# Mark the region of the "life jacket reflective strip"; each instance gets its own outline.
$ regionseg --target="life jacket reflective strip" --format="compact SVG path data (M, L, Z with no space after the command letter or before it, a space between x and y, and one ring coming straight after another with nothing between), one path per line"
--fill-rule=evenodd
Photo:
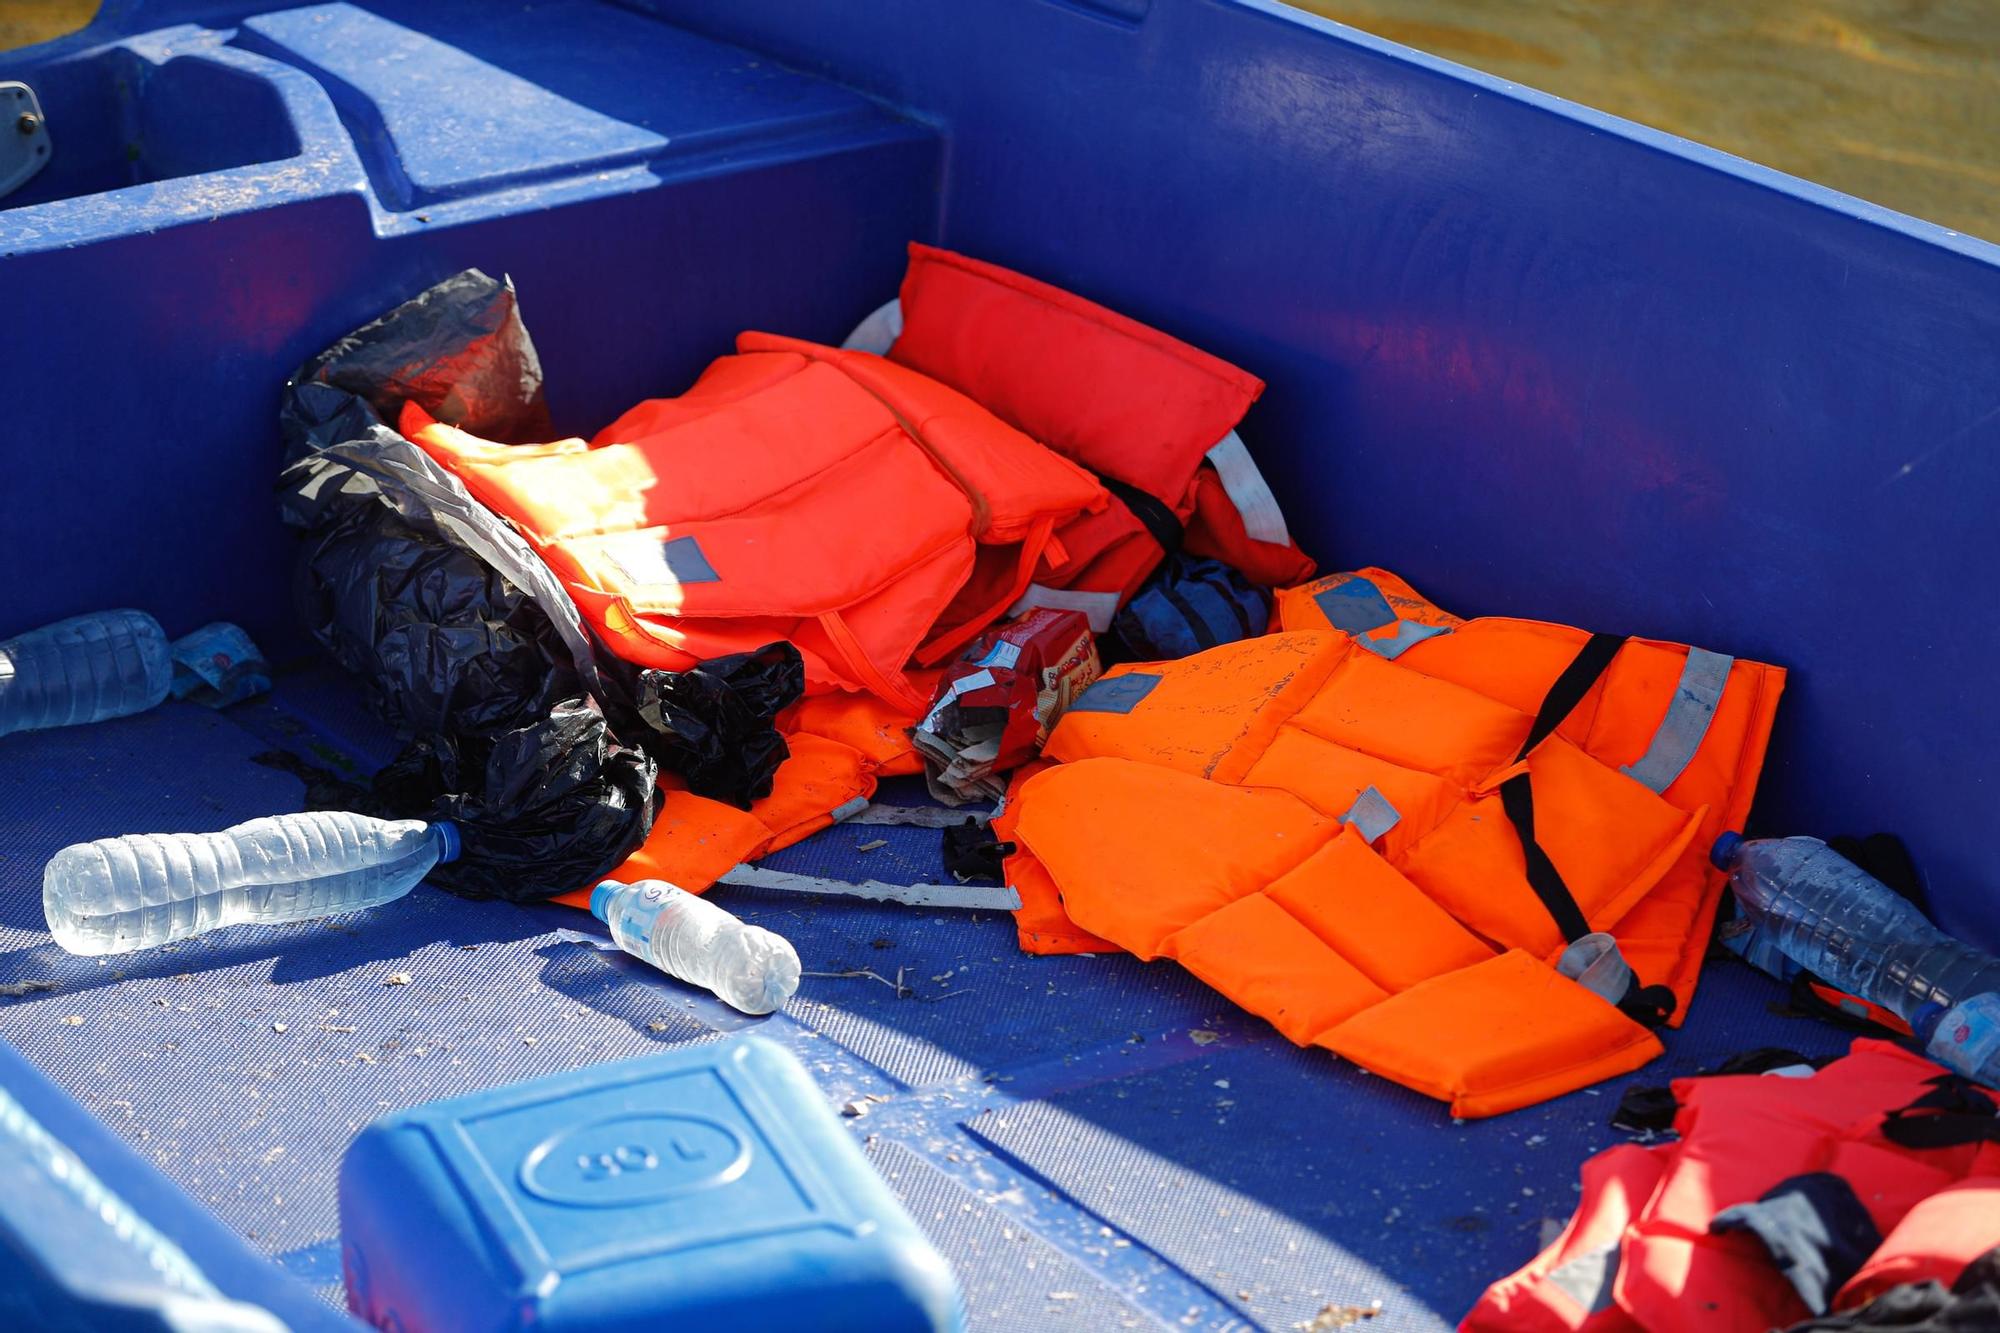
M1115 667L1058 722L1044 753L1059 765L1022 783L1012 815L1015 883L1046 873L1073 925L1146 957L1171 956L1302 1044L1320 1044L1404 1084L1451 1101L1458 1115L1496 1114L1638 1066L1661 1049L1650 1032L1551 968L1580 928L1610 933L1642 980L1670 985L1685 1008L1722 880L1701 851L1747 810L1784 673L1737 661L1686 765L1660 793L1619 770L1642 758L1672 716L1689 649L1632 639L1599 654L1594 682L1553 711L1543 705L1591 640L1582 631L1536 622L1450 618L1385 572L1369 570L1280 595L1280 608L1308 606L1324 628L1266 635L1170 663ZM1534 789L1533 831L1576 911L1567 928L1531 877L1523 840L1502 799L1507 782L1526 776Z
M1742 1075L1677 1080L1676 1142L1644 1150L1628 1145L1600 1154L1584 1166L1585 1193L1563 1237L1517 1273L1494 1284L1461 1324L1465 1330L1642 1328L1652 1333L1755 1333L1796 1322L1809 1312L1756 1238L1744 1232L1710 1233L1710 1222L1724 1209L1753 1201L1795 1175L1827 1171L1844 1179L1885 1238L1878 1251L1835 1297L1835 1308L1852 1308L1906 1274L1952 1274L2000 1239L2000 1210L1993 1209L2000 1144L1972 1142L1943 1148L1913 1148L1893 1142L1884 1132L1885 1114L1930 1094L1942 1071L1933 1063L1890 1043L1858 1038L1847 1055L1808 1078ZM1617 1238L1610 1312L1586 1310L1561 1271L1579 1252L1579 1236ZM1606 1181L1637 1182L1650 1172L1651 1187L1607 1189Z

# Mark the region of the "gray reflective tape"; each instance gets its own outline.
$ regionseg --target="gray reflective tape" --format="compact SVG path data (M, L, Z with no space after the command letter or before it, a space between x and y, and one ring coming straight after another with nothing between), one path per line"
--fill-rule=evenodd
M631 585L643 587L673 586L721 581L720 577L707 559L694 536L673 537L662 541L646 533L636 532L616 535L599 548L603 555Z
M1388 660L1393 660L1414 645L1430 638L1451 632L1450 627L1428 625L1399 618L1377 586L1367 578L1352 575L1340 583L1314 594L1313 600L1334 627L1348 633L1360 646ZM1370 638L1371 632L1394 624L1395 632L1386 638Z
M1314 594L1313 600L1334 627L1352 635L1357 635L1387 626L1397 621L1396 615L1381 592L1371 580L1356 576Z
M1691 648L1669 709L1652 738L1646 753L1635 763L1620 770L1657 793L1663 792L1679 777L1702 743L1725 689L1734 658L1699 648Z
M837 823L848 821L868 810L871 802L864 796L858 796L834 808L830 813L832 820Z
M1605 1246L1577 1256L1548 1273L1548 1280L1570 1297L1586 1312L1595 1313L1609 1308L1613 1299L1613 1290L1620 1259L1619 1241L1615 1240Z
M1089 686L1070 706L1069 712L1088 712L1128 714L1157 687L1161 679L1159 675L1137 672L1129 672L1118 676L1101 678Z
M886 302L863 319L840 345L845 350L856 350L885 356L903 331L904 322L900 298Z
M1279 503L1238 433L1232 429L1205 455L1216 470L1222 485L1241 517L1246 535L1254 540L1281 545L1290 544L1289 532Z
M1120 596L1115 593L1052 588L1031 583L1024 594L1008 610L1009 617L1023 615L1030 610L1041 608L1079 611L1085 615L1094 633L1107 633L1119 609Z
M1450 627L1427 625L1415 621L1399 620L1394 634L1387 638L1378 638L1363 634L1352 636L1358 644L1369 651L1388 660L1393 660L1418 643L1430 638L1450 633Z
M1635 974L1622 956L1614 938L1609 933L1593 932L1573 941L1558 959L1557 971L1613 1005L1619 1004L1636 984Z
M720 577L707 560L696 539L690 535L668 539L660 546L662 564L676 583L687 584L719 581Z
M1370 786L1360 793L1345 814L1341 816L1341 821L1354 827L1366 841L1372 844L1400 822L1400 814L1375 787Z

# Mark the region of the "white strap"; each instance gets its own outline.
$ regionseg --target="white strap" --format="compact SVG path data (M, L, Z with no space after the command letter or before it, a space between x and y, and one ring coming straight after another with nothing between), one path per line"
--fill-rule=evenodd
M1289 532L1279 503L1238 433L1232 429L1205 455L1218 473L1224 489L1239 512L1247 535L1253 540L1280 545L1290 545Z
M1008 609L1009 617L1019 616L1030 610L1041 608L1079 611L1086 615L1092 632L1100 634L1108 632L1119 608L1120 599L1117 593L1052 588L1032 582L1024 594Z
M843 814L854 801L833 811L836 822L865 826L897 826L941 829L962 827L969 821L982 825L987 825L998 811L939 807L915 807L873 804L858 797L859 808L851 813Z
M842 349L886 355L903 331L903 313L899 297L887 302L872 312L860 322L842 343Z
M1019 893L1009 886L923 884L893 885L870 879L856 883L778 871L751 864L739 864L720 877L718 884L810 895L830 895L934 909L1018 911L1021 907Z

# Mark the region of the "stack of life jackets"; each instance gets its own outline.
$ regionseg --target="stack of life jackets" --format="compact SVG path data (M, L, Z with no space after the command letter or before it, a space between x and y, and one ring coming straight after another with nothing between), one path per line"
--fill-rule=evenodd
M1724 881L1705 856L1715 838L1747 816L1785 673L1687 646L1602 635L1540 622L1451 616L1386 571L1364 569L1280 592L1277 632L1172 662L1112 668L1056 725L1039 768L1019 774L995 833L1015 845L1006 873L1022 897L1021 944L1034 953L1125 949L1143 958L1170 957L1301 1045L1318 1045L1475 1117L1518 1108L1636 1068L1661 1051L1653 1027L1688 1005Z
M1220 558L1270 584L1305 577L1312 565L1291 542L1234 429L1264 387L1254 376L1151 328L1019 273L915 244L898 302L900 331L884 355L750 332L680 397L642 402L590 440L507 446L478 439L407 404L400 429L518 531L559 577L600 645L640 666L678 669L785 638L803 654L808 698L780 721L792 750L769 797L745 811L670 788L649 840L622 874L663 877L698 892L731 866L805 836L872 792L876 777L919 768L904 731L928 703L936 667L998 618L1040 604L1085 610L1099 631L1172 546Z
M2000 1243L2000 1123L1992 1096L1896 1044L1859 1038L1848 1055L1806 1078L1773 1073L1682 1079L1672 1085L1678 1142L1611 1147L1583 1165L1579 1208L1561 1235L1526 1267L1492 1286L1460 1326L1467 1333L1764 1333L1830 1310L1855 1310L1900 1285L1935 1280L1949 1286L1971 1262Z

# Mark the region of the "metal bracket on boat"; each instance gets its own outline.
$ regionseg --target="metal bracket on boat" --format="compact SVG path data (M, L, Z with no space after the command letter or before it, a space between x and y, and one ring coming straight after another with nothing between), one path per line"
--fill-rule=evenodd
M719 884L822 896L840 896L933 909L1016 911L1022 906L1019 894L1012 886L923 884L896 885L874 880L851 882L777 871L751 864L740 864L720 877Z
M45 115L33 90L26 83L0 80L0 197L4 197L22 186L48 164L53 154Z

